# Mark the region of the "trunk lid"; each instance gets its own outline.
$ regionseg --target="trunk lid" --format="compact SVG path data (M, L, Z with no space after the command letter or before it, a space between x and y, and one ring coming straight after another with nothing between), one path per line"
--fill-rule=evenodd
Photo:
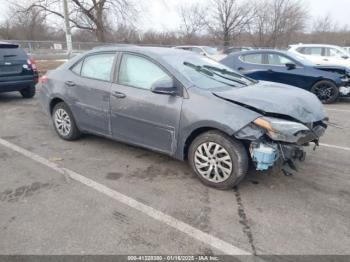
M24 51L18 47L18 45L0 43L0 77L12 76L17 75L21 75L24 71L25 67L28 67L27 61L28 57Z

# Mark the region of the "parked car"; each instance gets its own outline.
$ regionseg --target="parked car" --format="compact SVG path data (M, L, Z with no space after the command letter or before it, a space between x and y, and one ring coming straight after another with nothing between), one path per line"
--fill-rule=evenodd
M218 61L224 58L226 55L221 53L218 49L214 47L204 46L176 46L175 49L180 49L194 52L201 55L205 56L212 59L216 61Z
M350 70L345 67L333 66L317 66L306 59L290 52L279 51L275 50L253 50L232 54L221 61L221 63L247 76L257 80L276 82L295 86L309 91L315 94L324 103L331 103L337 100L341 96L349 96L350 92Z
M226 55L228 55L232 53L236 53L244 51L254 50L254 48L250 47L229 47L225 49L224 49L223 53Z
M291 45L289 51L297 54L306 58L311 61L317 65L334 65L350 67L350 53L344 49L338 46L332 45L308 44L300 44L296 45Z
M286 164L283 169L294 168L294 161L305 158L303 147L312 142L316 143L326 130L326 114L322 104L314 95L298 88L285 86L276 83L260 82L247 78L212 60L191 52L167 48L135 47L108 47L87 52L74 58L47 74L39 84L41 86L40 101L45 111L50 115L57 134L64 140L75 140L83 133L91 133L146 148L166 154L180 160L188 160L190 165L201 181L207 185L219 188L230 188L239 183L247 172L249 163L254 163L256 170L266 170L273 167L279 168L279 160Z
M35 94L35 85L38 81L38 73L35 61L28 56L23 49L18 46L20 45L3 42L0 42L0 92L8 92L19 91L24 98L32 98Z

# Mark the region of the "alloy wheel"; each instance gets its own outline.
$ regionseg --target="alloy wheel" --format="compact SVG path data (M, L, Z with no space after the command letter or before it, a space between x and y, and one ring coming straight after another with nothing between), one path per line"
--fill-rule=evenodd
M322 101L327 101L333 97L335 92L334 93L334 89L331 85L325 84L319 84L321 85L317 85L314 89L315 89L315 93L319 98Z
M215 183L219 183L224 181L228 179L231 175L233 166L231 157L226 149L222 146L216 143L212 142L207 142L198 146L195 152L194 158L194 163L197 171L202 177L211 182Z
M54 116L54 120L55 126L60 135L65 136L63 137L68 136L71 131L72 126L70 117L69 116L69 115L64 109L60 108L56 110Z

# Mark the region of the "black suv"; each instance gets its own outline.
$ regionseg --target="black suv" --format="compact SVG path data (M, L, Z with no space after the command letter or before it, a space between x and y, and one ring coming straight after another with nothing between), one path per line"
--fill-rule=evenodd
M28 57L24 50L19 47L19 45L10 43L0 42L0 92L6 92L19 91L24 98L32 98L35 94L35 86L38 81L38 73L36 65L34 60Z

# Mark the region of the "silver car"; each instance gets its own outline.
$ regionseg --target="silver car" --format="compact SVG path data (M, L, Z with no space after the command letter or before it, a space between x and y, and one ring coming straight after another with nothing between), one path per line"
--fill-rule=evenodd
M168 48L132 47L112 47L95 49L72 59L55 70L49 72L40 83L40 98L43 108L51 116L56 133L64 140L75 140L83 133L90 133L146 148L169 155L180 160L188 160L191 167L203 183L210 186L223 189L231 188L239 183L246 175L249 165L261 171L279 167L287 173L295 169L295 161L305 159L303 148L312 142L317 144L327 127L325 110L315 95L298 88L280 84L252 80L210 59L190 52Z

